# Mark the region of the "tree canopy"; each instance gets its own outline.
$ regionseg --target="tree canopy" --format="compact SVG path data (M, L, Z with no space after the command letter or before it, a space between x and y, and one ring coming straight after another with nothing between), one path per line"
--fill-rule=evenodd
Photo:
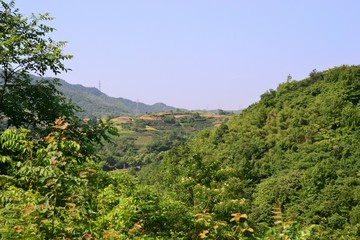
M31 78L30 74L42 77L49 71L55 74L68 71L63 62L73 56L62 53L65 45L65 41L56 42L47 35L56 29L48 26L42 23L53 19L47 14L33 15L29 18L23 16L15 6L14 0L9 3L1 0L0 23L0 119L3 126L34 126L39 124L44 125L53 122L55 118L65 116L71 116L77 107L69 103L56 88L58 84L58 80L54 79L45 79L35 80Z
M341 66L322 72L312 71L307 79L300 81L290 80L279 85L276 90L269 90L261 96L261 100L215 129L204 131L188 142L171 150L156 167L150 166L139 173L142 180L164 192L178 192L176 199L186 204L202 214L209 214L209 220L213 224L226 221L233 212L247 213L249 226L254 230L254 234L244 231L249 239L257 239L256 236L268 237L281 234L289 239L311 239L356 239L360 234L359 201L360 182L358 178L360 172L359 151L360 112L359 101L360 66ZM202 228L210 239L220 235L211 224ZM220 227L229 231L229 225Z

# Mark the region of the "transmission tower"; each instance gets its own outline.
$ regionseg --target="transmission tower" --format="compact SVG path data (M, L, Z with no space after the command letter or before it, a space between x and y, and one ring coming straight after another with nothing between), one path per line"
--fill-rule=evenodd
M135 114L136 116L139 115L139 100L137 99L136 103L136 107Z

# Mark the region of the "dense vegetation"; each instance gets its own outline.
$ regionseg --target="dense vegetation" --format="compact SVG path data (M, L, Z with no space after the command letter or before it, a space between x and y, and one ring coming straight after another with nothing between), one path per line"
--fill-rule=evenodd
M158 166L150 166L139 174L142 180L157 188L164 194L175 191L181 192L175 199L191 206L199 212L210 214L213 222L225 221L232 212L248 213L248 220L257 234L263 235L266 228L280 224L283 231L312 234L307 239L356 239L360 232L359 176L360 172L359 151L359 134L360 66L342 66L322 72L313 71L308 78L302 81L290 81L279 85L276 91L271 90L261 96L261 100L227 122L214 130L206 130L185 144L171 150ZM281 208L282 222L274 222L274 215L279 213Z
M217 127L205 129L187 141L171 145L167 151L154 151L151 161L139 171L133 172L122 170L107 172L102 171L99 162L99 145L110 139L108 134L116 134L116 128L109 122L82 119L75 114L78 109L57 90L58 81L41 78L48 69L56 73L67 70L62 62L71 57L63 54L63 42L57 43L46 36L52 29L41 22L51 19L46 15L25 19L12 3L0 2L0 122L0 239L257 239L357 239L360 234L360 164L359 160L360 128L360 66L341 66L322 72L313 71L307 79L280 84L276 90L270 90L261 96L261 100ZM40 77L34 84L29 77L30 72ZM165 121L174 123L171 117Z

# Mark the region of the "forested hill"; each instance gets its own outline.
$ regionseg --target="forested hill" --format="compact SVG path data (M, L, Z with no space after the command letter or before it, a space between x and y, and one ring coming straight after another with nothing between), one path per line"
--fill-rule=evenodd
M173 110L177 109L174 107L168 106L162 103L157 103L152 105L148 105L143 103L137 102L122 98L117 98L111 97L100 91L96 88L92 87L85 87L81 85L75 84L77 85L70 84L63 80L60 80L61 85L58 89L68 98L72 99L73 103L81 107L84 111L84 115L89 116L103 117L104 116L114 117L118 116L127 115L144 114L147 112L156 112Z
M229 222L230 214L237 212L231 221L242 222L238 227L248 236L273 236L277 234L296 239L322 239L357 239L360 234L360 99L360 66L341 66L322 72L313 71L308 78L301 81L290 81L280 84L276 90L269 90L261 96L261 100L215 129L203 131L187 143L171 150L159 165L150 166L139 173L141 179L166 194L176 191L176 199L186 204L200 214L201 220L206 219L209 226L203 235L213 239L220 238L220 229L232 231L229 225L214 225L220 222ZM266 231L270 227L275 227L270 231Z

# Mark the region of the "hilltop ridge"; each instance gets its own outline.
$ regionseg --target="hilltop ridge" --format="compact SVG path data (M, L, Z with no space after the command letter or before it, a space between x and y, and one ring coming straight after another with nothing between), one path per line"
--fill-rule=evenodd
M128 115L144 114L148 112L154 112L176 110L176 108L167 105L163 103L157 103L150 105L142 103L119 97L117 98L109 96L98 89L94 87L85 87L79 84L70 84L63 80L60 80L61 86L57 87L66 97L72 100L72 102L81 107L85 111L81 114L86 116L105 117L103 116L112 117Z

